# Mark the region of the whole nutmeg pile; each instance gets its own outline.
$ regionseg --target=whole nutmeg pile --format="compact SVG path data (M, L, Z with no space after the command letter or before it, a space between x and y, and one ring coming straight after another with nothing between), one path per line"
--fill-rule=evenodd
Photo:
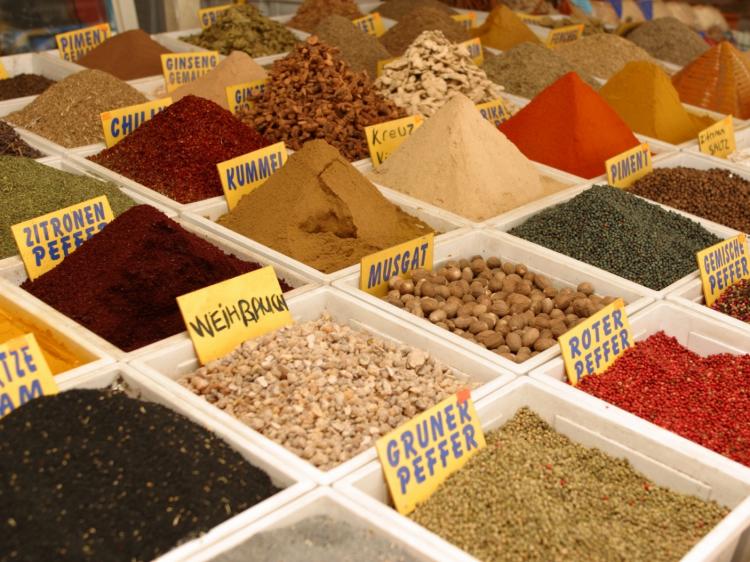
M505 358L520 363L555 345L559 336L616 299L595 295L592 284L584 281L576 288L555 288L547 277L532 272L523 264L515 264L493 256L486 260L478 255L468 260L449 261L434 271L420 269L413 271L411 279L393 278L389 283L390 290L384 300L482 346Z

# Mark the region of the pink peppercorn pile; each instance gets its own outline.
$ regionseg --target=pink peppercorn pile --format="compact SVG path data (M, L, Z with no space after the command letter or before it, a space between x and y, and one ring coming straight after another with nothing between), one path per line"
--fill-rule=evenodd
M745 322L750 323L750 280L742 280L727 289L718 300L714 302L711 308Z
M745 465L750 466L750 366L750 355L720 354L702 357L679 344L676 339L659 331L645 340L638 342L601 375L585 377L577 387L582 390Z

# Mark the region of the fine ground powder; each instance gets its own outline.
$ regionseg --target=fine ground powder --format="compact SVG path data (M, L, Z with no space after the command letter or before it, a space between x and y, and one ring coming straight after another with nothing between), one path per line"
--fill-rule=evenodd
M357 4L354 0L304 0L299 6L295 15L287 24L290 27L311 33L318 24L325 18L330 15L339 15L351 20L359 18L363 16Z
M314 32L323 42L339 49L341 58L346 61L354 71L366 71L373 82L377 77L377 62L392 58L392 56L382 44L374 36L364 33L347 18L337 15L332 15L323 20L316 28Z
M644 22L626 36L626 38L642 48L655 58L683 66L702 54L709 49L709 45L701 36L688 26L673 17L664 17Z
M78 59L76 63L87 68L96 69L107 72L122 80L132 80L162 74L161 55L172 52L152 39L147 33L140 29L134 29L112 36L104 42Z
M440 31L452 43L460 43L470 39L470 35L462 25L451 18L450 14L431 7L424 7L415 9L378 39L391 54L391 57L401 56L414 41L425 31Z
M621 37L606 33L601 33L587 36L573 42L560 46L556 51L571 64L595 77L607 79L617 72L628 62L636 60L654 60L648 53L633 43Z

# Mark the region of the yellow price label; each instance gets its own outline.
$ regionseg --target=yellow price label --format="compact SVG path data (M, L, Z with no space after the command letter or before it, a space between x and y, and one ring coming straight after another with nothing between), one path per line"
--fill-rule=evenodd
M697 253L697 258L706 306L711 307L727 289L741 280L750 279L750 270L749 266L750 256L748 249L746 234L742 233L735 237L730 238Z
M107 197L103 195L14 225L11 230L29 278L33 280L55 267L86 241L91 238L114 219Z
M360 262L360 289L370 294L381 297L387 294L389 280L396 277L408 277L412 271L421 268L432 270L433 265L434 243L434 232L421 237L363 257Z
M607 179L609 184L615 187L622 188L630 187L635 182L648 174L653 170L652 157L648 143L643 143L605 161L605 167L607 171Z
M549 48L555 48L561 45L573 42L581 38L584 31L584 24L576 24L574 25L566 26L550 30L546 43Z
M165 84L167 92L171 92L183 85L190 83L207 74L213 70L219 63L219 53L216 51L202 51L198 52L176 53L161 54L161 59L163 72L165 79Z
M362 17L352 20L352 22L357 28L366 33L373 36L378 37L382 36L385 32L385 27L381 16L378 12L374 12Z
M377 68L376 72L378 77L382 75L384 71L386 65L398 59L400 57L395 57L389 59L379 60L377 63Z
M111 147L131 133L142 124L152 118L167 107L172 104L172 99L168 97L161 99L116 109L101 113L100 116L102 123L106 146Z
M501 97L496 99L476 106L483 118L496 126L511 118L512 114L505 104L505 102Z
M293 320L273 267L267 266L262 268L178 297L177 302L201 365L226 355L243 342L291 324Z
M59 54L62 59L73 62L105 41L111 36L111 30L109 22L54 35Z
M232 7L231 3L226 5L221 5L212 7L204 8L198 10L198 17L201 27L204 29L211 26L216 22L219 15L228 9Z
M0 419L33 399L56 394L58 390L56 383L40 348L33 334L26 334L0 344Z
M268 83L268 78L264 78L253 81L233 85L226 87L226 93L229 109L234 114L248 110L255 104L253 100L263 94Z
M721 158L725 158L729 155L736 151L736 142L732 115L729 115L716 123L699 132L698 137L699 149L702 153Z
M386 122L365 127L364 130L372 163L375 168L379 167L411 134L423 124L424 118L420 115L414 115Z
M534 15L521 12L513 12L517 17L526 23L539 23L545 16L538 15Z
M623 299L618 299L612 303L563 334L558 339L561 349L567 375L571 384L576 385L585 376L602 373L633 344L631 331Z
M477 66L481 66L484 61L484 54L480 39L477 37L470 40L460 43L460 45L466 48L469 52L469 54L473 61Z
M9 78L9 74L8 74L7 70L0 60L0 79L5 79Z
M477 16L475 12L468 12L470 13L458 14L452 15L451 18L459 23L468 31L476 27Z
M255 151L217 164L217 168L229 209L234 209L239 202L241 198L259 187L277 170L283 166L287 159L287 152L284 142L279 142Z
M377 441L376 448L394 504L400 514L410 514L418 504L426 501L450 475L459 470L477 453L486 446L483 430L469 390L463 390L418 415Z

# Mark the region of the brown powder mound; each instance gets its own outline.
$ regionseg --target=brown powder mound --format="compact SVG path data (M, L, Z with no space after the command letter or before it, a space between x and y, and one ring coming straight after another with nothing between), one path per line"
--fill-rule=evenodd
M449 15L457 13L445 4L437 0L389 0L374 9L382 16L399 21L403 20L414 10L420 8L429 7L440 11Z
M422 7L413 10L403 19L380 37L380 41L393 56L400 56L422 32L440 30L451 42L460 43L469 40L471 36L462 25L451 18L449 13L430 7Z
M113 36L77 60L76 63L82 66L107 72L122 80L130 80L162 74L161 55L172 52L152 39L147 33L139 29L134 29Z
M334 148L322 140L315 140L307 143L259 188L244 196L231 212L221 217L218 222L228 228L323 272L331 273L355 264L364 256L423 235L432 231L428 225L402 211L391 203Z
M295 16L288 23L289 27L312 33L314 29L322 20L331 15L339 15L351 20L364 16L356 4L353 0L305 0L298 9Z

